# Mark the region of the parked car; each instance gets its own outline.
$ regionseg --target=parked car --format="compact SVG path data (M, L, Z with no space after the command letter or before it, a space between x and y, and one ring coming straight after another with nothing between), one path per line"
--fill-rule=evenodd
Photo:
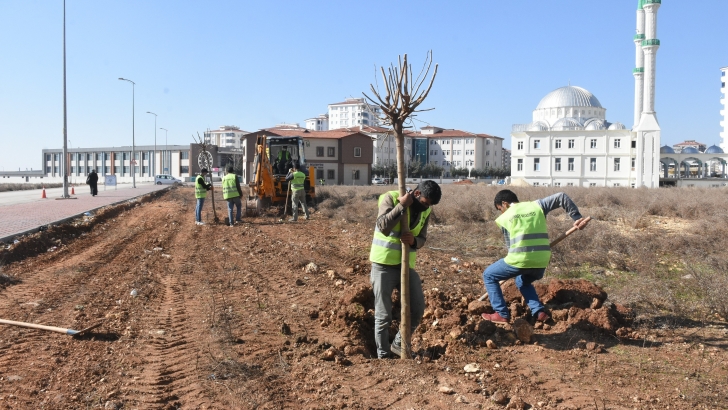
M385 183L384 179L380 178L373 178L372 181L372 185L385 185Z
M157 185L161 185L166 184L175 185L182 184L182 180L181 180L170 175L163 174L161 175L156 175L155 178L155 184Z

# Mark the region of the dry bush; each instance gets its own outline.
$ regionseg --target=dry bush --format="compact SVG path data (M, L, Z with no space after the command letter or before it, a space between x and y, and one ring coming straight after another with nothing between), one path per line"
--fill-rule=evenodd
M51 183L47 184L39 183L2 183L0 186L0 192L15 191L30 190L46 188L54 188L61 187L64 185L61 183Z

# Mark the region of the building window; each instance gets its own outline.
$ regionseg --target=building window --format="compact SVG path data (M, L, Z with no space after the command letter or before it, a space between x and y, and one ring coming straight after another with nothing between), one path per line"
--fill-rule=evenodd
M565 185L569 186L573 186L573 182L570 182Z
M316 169L316 179L318 180L322 180L324 177L324 171L321 169Z
M589 187L595 187L598 185L595 183L591 183L590 182Z
M327 170L327 179L333 180L334 178L335 180L335 170Z
M575 140L573 139L569 139L568 142L568 147L569 149L573 149L575 146Z
M46 166L46 174L50 174L51 172L51 168L50 166Z
M637 141L636 140L632 140L634 141L631 141L631 148L634 148L632 149L636 148Z
M555 158L554 169L556 171L561 171L561 158Z
M361 157L361 147L354 147L354 157Z
M621 146L621 139L615 139L614 142L614 148L620 148Z
M574 158L568 158L568 162L567 169L569 171L574 171Z
M189 159L189 151L181 151L181 159ZM146 159L148 159L147 157ZM148 158L148 155L147 156Z
M534 140L533 143L534 143L533 146L534 149L540 149L540 140Z
M631 160L631 170L634 171L635 169L636 158L634 157L632 157Z
M614 158L614 171L620 171L620 158Z
M534 158L534 166L533 170L536 171L540 171L540 158Z
M328 147L327 150L327 156L330 157L334 157L335 155L335 148L333 147Z
M554 182L554 186L556 187L560 187L561 185L561 183L559 182Z
M591 139L590 142L590 148L594 149L597 148L597 140L595 139Z
M316 156L319 157L323 157L324 155L324 147L316 147Z
M180 173L183 174L188 174L189 172L189 166L180 166Z
M352 176L353 180L359 180L360 178L359 179L360 174L359 170L355 170L352 172Z
M46 154L46 161L51 161L51 156L50 154Z
M595 172L597 169L597 165L596 158L590 158L590 171Z
M535 182L534 181L533 186L539 186L539 182Z
M486 139L486 145L490 145L490 140Z
M522 171L523 169L523 159L518 159L517 162L517 169L518 171Z
M561 147L561 140L559 139L557 140L555 140L555 147L556 149L560 149Z
M614 187L618 187L621 185L618 183L614 183L613 185Z
M523 148L523 141L518 141L517 145L517 149L520 150L524 149Z

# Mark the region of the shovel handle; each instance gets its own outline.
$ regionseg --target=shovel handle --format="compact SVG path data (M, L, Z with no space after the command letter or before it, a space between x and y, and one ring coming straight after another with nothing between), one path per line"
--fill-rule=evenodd
M36 329L51 331L71 335L78 333L78 331L70 329L63 328L51 326L40 325L32 323L12 321L10 320L0 319L0 324L4 324L17 326Z

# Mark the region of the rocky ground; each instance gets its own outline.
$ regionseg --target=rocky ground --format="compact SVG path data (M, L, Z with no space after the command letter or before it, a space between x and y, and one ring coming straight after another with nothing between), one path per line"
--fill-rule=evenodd
M584 280L538 282L538 291L554 318L545 325L535 325L512 282L503 285L514 320L511 326L481 321L480 312L491 311L489 303L476 301L483 291L480 275L488 261L475 261L431 247L419 251L418 266L428 302L424 320L413 336L414 360L373 359L373 299L368 277L368 251L374 225L328 219L316 211L308 222L282 223L276 209L235 226L194 224L194 196L191 188L177 188L158 198L146 198L99 212L92 217L26 237L0 252L0 318L77 329L102 321L103 325L80 337L0 324L0 409L59 408L102 408L107 409L172 408L352 408L661 409L728 408L727 331L724 323L685 323L680 327L648 327L635 318L635 312L610 300L605 291ZM431 229L432 242L446 231L434 225ZM218 201L219 218L225 216Z

